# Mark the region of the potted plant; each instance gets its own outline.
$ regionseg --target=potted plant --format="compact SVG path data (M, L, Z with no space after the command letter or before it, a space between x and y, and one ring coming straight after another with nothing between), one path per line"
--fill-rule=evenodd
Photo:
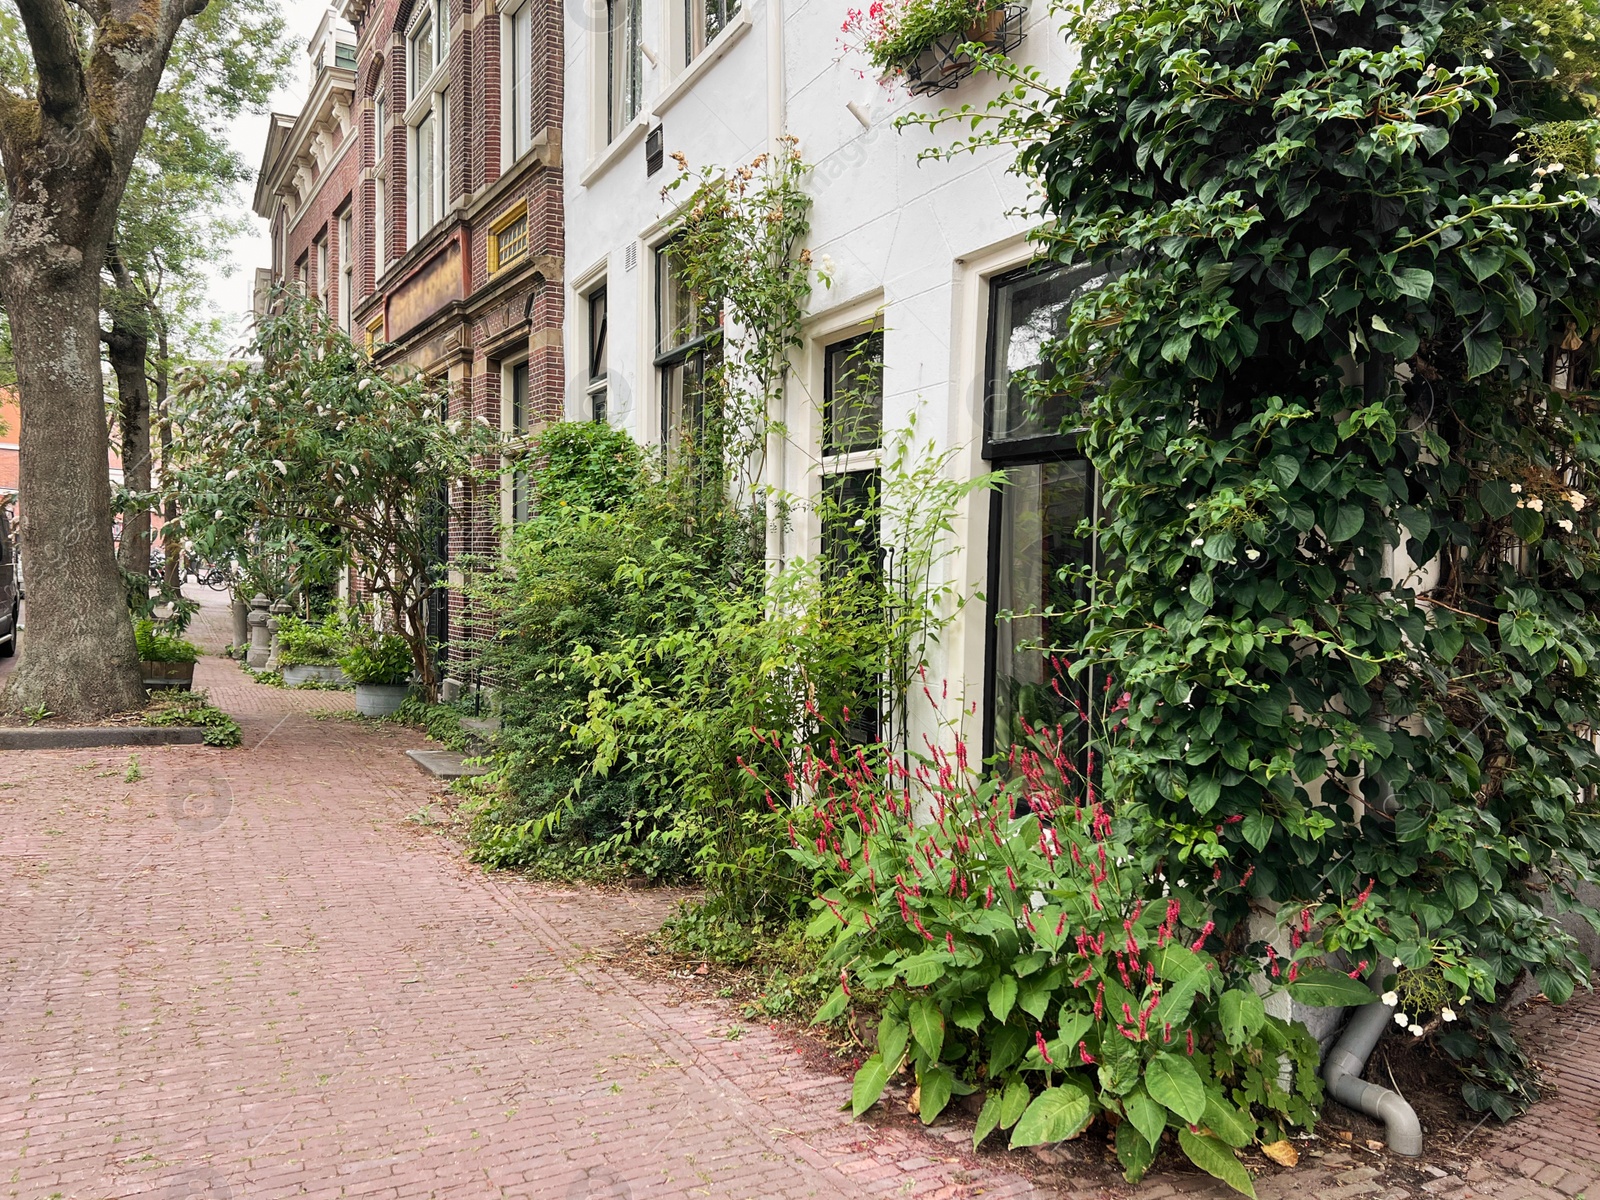
M371 717L387 717L397 712L409 693L409 679L413 664L410 645L397 635L361 627L353 631L348 646L338 661L344 673L355 685L356 710L359 715Z
M960 47L975 42L1003 54L1020 43L1023 7L998 0L875 0L867 9L850 9L842 26L846 44L864 53L885 83L905 78L912 93L930 93L951 87L975 70L971 56L960 52Z
M200 653L198 647L179 636L158 630L155 622L147 619L136 622L135 633L144 685L150 689L167 688L191 689L193 681L194 669Z
M279 616L276 623L278 665L286 686L295 687L310 683L318 683L342 686L350 683L350 678L339 668L339 660L346 647L346 629L337 616L331 614L318 624L289 616Z

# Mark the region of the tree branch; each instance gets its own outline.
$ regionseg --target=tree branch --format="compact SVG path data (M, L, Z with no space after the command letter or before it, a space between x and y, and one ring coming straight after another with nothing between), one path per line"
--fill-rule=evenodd
M80 51L72 19L63 0L17 0L17 5L32 53L37 74L37 95L41 113L45 118L62 125L75 125L86 100L86 87Z

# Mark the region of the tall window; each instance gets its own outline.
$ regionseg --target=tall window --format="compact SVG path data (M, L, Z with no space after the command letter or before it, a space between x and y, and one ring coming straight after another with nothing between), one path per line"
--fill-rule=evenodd
M340 267L338 278L338 320L340 328L347 334L351 332L351 318L354 296L354 266L352 213L348 206L338 219L338 245L337 250Z
M446 0L434 0L421 8L408 37L410 77L408 86L410 99L406 119L411 130L408 181L410 242L422 238L444 216L449 153L445 66L448 43L448 8Z
M1086 684L1069 678L1048 650L1063 643L1070 610L1086 596L1096 564L1094 543L1085 531L1098 512L1095 474L1077 447L1075 399L1052 388L1047 347L1062 334L1072 302L1081 291L1097 282L1087 269L1055 265L1011 274L992 283L987 397L984 436L985 457L1007 477L991 504L989 583L990 628L985 689L985 753L1002 753L1020 738L1024 722L1037 728L1068 721Z
M675 243L669 243L657 250L657 355L655 361L661 377L661 424L663 445L672 453L700 444L706 431L708 414L708 375L722 360L717 314L711 305L687 288L676 258Z
M532 147L532 21L534 0L526 0L521 6L503 17L502 35L503 53L502 121L503 159L507 166L519 159Z
M642 55L640 47L641 0L607 0L607 83L608 141L617 137L639 112L641 100Z
M314 243L316 270L316 294L325 312L329 310L329 292L331 280L329 249L326 231Z
M373 269L375 278L381 275L388 266L390 241L389 236L387 188L384 180L380 178L375 181L374 212L374 219L371 233Z
M381 163L386 155L388 141L388 125L387 102L384 82L380 80L374 99L374 163Z
M520 437L528 433L528 396L529 374L528 364L524 361L508 368L503 381L508 391L507 404L507 433ZM519 523L527 520L529 515L529 482L525 470L516 470L510 474L510 508L512 521Z
M691 61L727 27L738 13L740 6L739 0L686 0L686 62Z
M587 395L592 419L597 422L607 421L608 336L607 319L607 295L605 287L601 286L590 293L587 303L588 367Z
M826 346L823 396L821 530L822 563L827 576L882 585L884 569L880 524L880 466L883 418L883 333L874 331ZM846 726L848 737L857 742L873 741L883 735L883 681L876 672L865 673L857 680ZM878 588L846 588L837 601L876 597Z

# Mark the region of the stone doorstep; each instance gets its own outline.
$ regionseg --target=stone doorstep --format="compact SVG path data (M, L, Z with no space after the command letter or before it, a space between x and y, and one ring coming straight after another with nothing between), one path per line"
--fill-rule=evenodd
M406 750L406 755L425 773L435 778L449 780L486 774L490 768L480 765L465 765L465 756L455 752L439 750Z
M0 729L0 750L49 750L104 747L174 745L199 745L204 743L205 729L197 727L164 727L130 726L53 728L41 726Z

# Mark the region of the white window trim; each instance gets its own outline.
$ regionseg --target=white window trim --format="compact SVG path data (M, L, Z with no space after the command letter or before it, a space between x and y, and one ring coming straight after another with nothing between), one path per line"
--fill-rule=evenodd
M512 359L502 360L500 364L500 429L503 434L515 435L516 431L513 423L514 411L512 388L513 373L517 367L528 367L529 361L526 355ZM508 535L514 524L513 464L509 459L503 458L500 478L499 501L501 523ZM524 395L524 406L525 410L531 396ZM528 415L526 410L523 415L525 423Z
M448 200L449 154L447 93L440 89L408 112L406 192L408 199L407 221L408 229L407 246L414 245L445 219ZM434 191L434 211L432 221L424 227L420 220L420 191L423 181L419 179L418 125L432 113L433 175L428 182Z
M348 208L337 217L339 274L338 279L338 324L347 335L351 333L354 295L354 259L352 242L354 238L353 208Z

